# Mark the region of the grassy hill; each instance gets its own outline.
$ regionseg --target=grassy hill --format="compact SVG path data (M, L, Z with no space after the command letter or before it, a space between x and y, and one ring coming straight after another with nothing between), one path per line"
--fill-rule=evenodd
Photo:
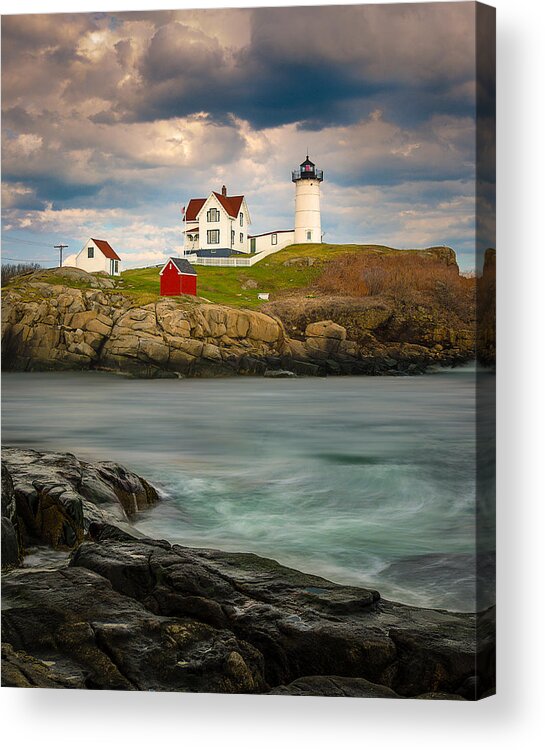
M304 244L290 246L266 258L252 267L242 268L229 268L202 266L197 266L199 295L215 303L248 308L258 308L265 303L257 298L258 292L271 292L271 299L277 294L308 288L322 275L327 264L334 260L349 253L376 254L394 254L424 252L409 250L395 250L386 246L345 244ZM121 282L124 289L138 297L142 293L159 295L159 269L153 268L129 270L123 272Z

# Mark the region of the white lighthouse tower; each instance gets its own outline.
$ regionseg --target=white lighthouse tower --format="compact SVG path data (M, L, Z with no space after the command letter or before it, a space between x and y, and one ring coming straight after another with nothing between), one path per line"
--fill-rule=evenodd
M297 170L292 171L292 180L295 184L295 234L294 239L295 243L322 243L320 203L320 185L323 180L323 171L316 168L315 164L310 161L307 153L306 159Z

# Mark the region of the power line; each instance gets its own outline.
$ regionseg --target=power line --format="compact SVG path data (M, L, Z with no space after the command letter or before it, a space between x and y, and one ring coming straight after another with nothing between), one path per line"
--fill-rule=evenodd
M49 244L37 242L16 237L7 237L9 238L4 238L4 242L17 242L36 246L41 247L49 247Z
M50 259L41 259L21 258L17 258L2 256L2 260L6 260L18 262L22 263L35 262L51 263L54 260Z

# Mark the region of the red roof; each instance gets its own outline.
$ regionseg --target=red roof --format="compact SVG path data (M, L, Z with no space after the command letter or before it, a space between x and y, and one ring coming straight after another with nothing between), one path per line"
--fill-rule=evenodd
M187 207L185 218L189 222L197 220L197 215L203 206L206 201L206 198L200 198L196 199L191 199Z
M120 258L107 241L103 240L99 240L91 238L92 242L97 246L106 257L112 259L117 260L121 260Z
M225 196L214 191L213 194L219 201L230 217L237 218L244 196ZM200 198L196 199L191 199L187 207L185 218L187 222L193 222L197 220L197 216L207 199L205 198Z
M227 212L231 217L236 218L238 215L244 196L224 196L221 194L213 192L214 196L219 200L221 204Z

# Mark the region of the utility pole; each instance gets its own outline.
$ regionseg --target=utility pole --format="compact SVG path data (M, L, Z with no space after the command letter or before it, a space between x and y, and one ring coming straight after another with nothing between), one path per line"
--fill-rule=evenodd
M54 248L59 250L60 256L60 267L62 267L63 260L62 257L63 253L63 249L67 248L69 246L66 244L59 244L54 246Z

